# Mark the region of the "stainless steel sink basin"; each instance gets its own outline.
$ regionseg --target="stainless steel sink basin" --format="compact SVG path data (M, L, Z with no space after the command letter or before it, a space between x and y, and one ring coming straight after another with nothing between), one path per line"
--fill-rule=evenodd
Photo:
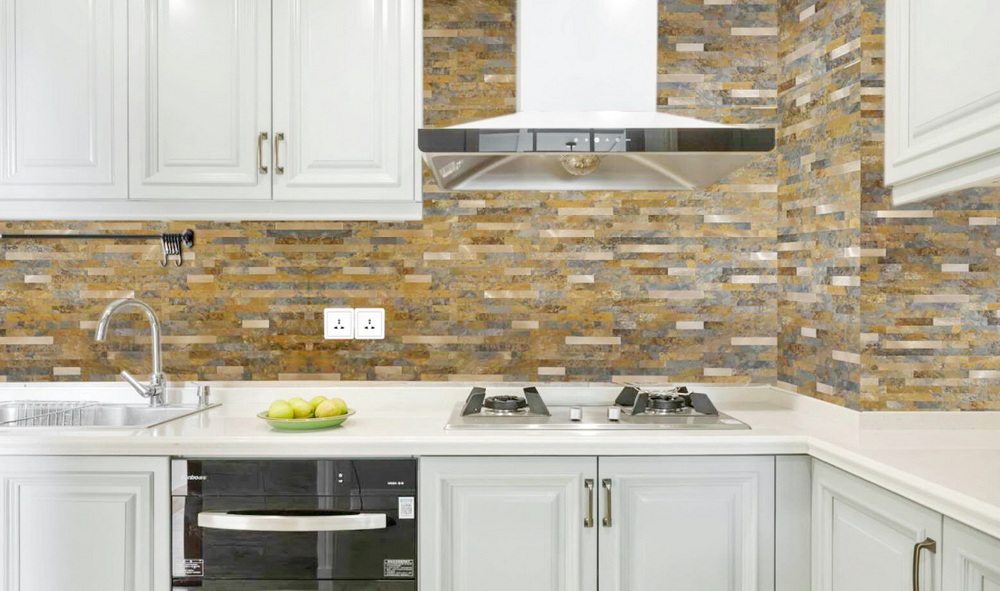
M152 407L140 404L111 404L88 402L52 402L30 401L0 402L0 428L32 427L41 428L106 428L144 429L204 411L219 405L212 405L203 407L191 406L174 406Z

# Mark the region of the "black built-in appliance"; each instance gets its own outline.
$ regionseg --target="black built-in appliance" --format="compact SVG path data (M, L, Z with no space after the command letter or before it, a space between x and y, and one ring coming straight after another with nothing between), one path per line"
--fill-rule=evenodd
M416 460L214 460L173 460L172 465L172 579L174 591L197 589L205 591L415 591L416 585L417 524L416 519Z

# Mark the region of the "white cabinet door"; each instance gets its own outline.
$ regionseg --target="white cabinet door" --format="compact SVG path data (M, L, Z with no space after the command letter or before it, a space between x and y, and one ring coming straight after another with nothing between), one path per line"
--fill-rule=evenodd
M774 545L775 461L773 457L722 457L610 458L600 457L601 513L599 570L601 591L770 591L774 589Z
M597 527L584 524L595 492L587 489L596 479L596 458L517 458L422 458L420 464L420 588L439 591L596 591Z
M950 591L1000 591L1000 541L985 534L948 518L944 518L944 539L942 559L943 563L943 589Z
M813 591L914 591L913 566L916 545L930 538L940 544L942 540L942 518L939 514L821 462L815 461L813 475ZM941 588L940 553L926 550L920 553L920 591L935 591Z
M21 200L58 199L124 199L127 195L127 0L0 0L0 199Z
M262 133L270 133L271 115L271 0L135 0L130 13L130 198L168 200L271 199L270 175L262 170L269 165L270 139L259 142Z
M1000 24L1000 3L995 0L887 0L886 47L887 74L886 127L886 185L894 185L894 202L902 203L915 201L963 188L988 184L1000 178L1000 77L993 74L1000 59L1000 44L996 43L996 31Z
M170 586L169 551L168 463L166 458L9 457L0 457L0 580L0 589L8 591L166 591Z
M276 200L414 201L418 198L415 136L418 92L416 71L421 65L417 51L420 5L419 0L274 0L274 107L275 157L274 196Z

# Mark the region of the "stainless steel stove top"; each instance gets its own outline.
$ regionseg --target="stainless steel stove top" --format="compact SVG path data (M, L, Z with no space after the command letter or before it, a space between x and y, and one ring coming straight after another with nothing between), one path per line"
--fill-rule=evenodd
M485 388L474 388L465 402L457 404L445 429L515 430L520 429L551 430L625 430L636 429L659 430L750 430L748 425L728 415L718 412L706 395L678 388L625 387L615 399L602 404L591 401L582 405L562 404L547 405L536 387L523 389L523 394L489 395Z

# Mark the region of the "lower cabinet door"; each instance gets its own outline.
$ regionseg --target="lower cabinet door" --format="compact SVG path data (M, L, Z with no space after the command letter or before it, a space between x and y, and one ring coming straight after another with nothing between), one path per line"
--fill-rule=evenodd
M822 462L815 461L813 478L813 591L914 591L934 591L941 589L940 546L942 542L942 519L941 515L863 480L845 473ZM938 546L935 552L929 548L917 551L917 545L931 540ZM915 560L919 579L919 588L914 580ZM956 587L945 587L950 591L958 591Z
M168 463L167 458L20 457L0 457L0 589L8 591L166 591L170 586L169 551Z
M942 558L943 564L943 589L950 591L1000 591L1000 539L996 539L953 520L944 518L944 541Z
M664 458L600 457L600 529L599 578L601 591L770 591L774 589L774 548L775 458L750 456L746 457L668 457Z
M597 523L588 526L592 499L596 502L597 459L592 457L568 458L505 457L501 458L423 458L420 463L420 546L418 574L421 589L437 591L595 591L597 587Z

